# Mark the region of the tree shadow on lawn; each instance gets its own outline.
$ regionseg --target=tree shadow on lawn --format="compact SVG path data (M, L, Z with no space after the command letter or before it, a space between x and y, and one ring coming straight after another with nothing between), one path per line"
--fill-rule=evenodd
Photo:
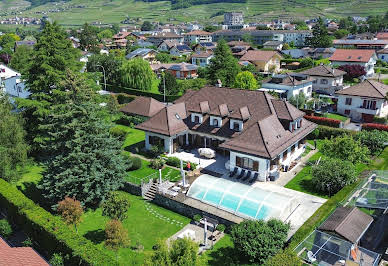
M217 250L212 252L208 255L209 257L208 264L211 265L217 266L230 265L243 265L244 263L240 261L239 260L239 256L233 247L222 247Z
M91 241L95 244L99 244L105 240L105 233L102 229L98 229L96 230L88 231L87 233L83 235L85 238Z
M23 185L18 185L17 187L24 195L43 208L50 212L52 211L51 207L47 200L43 196L42 191L38 188L36 183L32 182L25 182L21 184Z

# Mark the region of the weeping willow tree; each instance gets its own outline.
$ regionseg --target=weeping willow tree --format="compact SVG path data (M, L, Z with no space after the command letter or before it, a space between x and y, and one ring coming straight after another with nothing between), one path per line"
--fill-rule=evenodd
M122 82L125 87L142 90L151 90L152 82L156 77L151 68L148 62L140 58L136 58L131 60L124 62L121 69L122 75Z

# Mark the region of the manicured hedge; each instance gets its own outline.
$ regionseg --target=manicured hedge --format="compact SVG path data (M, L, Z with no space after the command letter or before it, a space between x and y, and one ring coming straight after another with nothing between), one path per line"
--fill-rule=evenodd
M349 129L336 128L325 126L319 125L317 129L312 133L308 136L308 139L326 139L324 138L330 139L331 137L335 137L343 135L343 134L356 135L357 133L356 131L348 130Z
M50 256L54 253L61 253L70 257L66 260L66 265L114 265L115 260L100 247L96 246L89 240L77 234L73 231L64 223L60 217L53 215L36 204L15 187L4 180L0 178L0 204L1 208L5 209L9 219L13 223L19 226L30 236L39 243L39 246Z
M336 119L327 118L325 117L311 116L305 115L304 118L319 125L323 125L332 127L336 127L336 128L340 127L341 121Z
M388 125L379 124L373 123L366 123L362 124L362 130L373 130L375 129L384 131L388 131Z

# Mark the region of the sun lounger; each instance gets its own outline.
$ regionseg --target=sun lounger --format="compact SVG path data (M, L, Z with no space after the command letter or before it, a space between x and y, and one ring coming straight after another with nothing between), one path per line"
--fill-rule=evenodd
M253 177L249 182L249 184L251 184L257 180L258 178L258 173L255 173Z
M246 171L244 170L242 170L240 174L237 178L238 180L241 179L244 175Z
M246 177L245 177L241 180L244 181L248 180L251 176L252 172L250 171L248 171Z
M235 174L236 176L236 174L238 170L238 169L239 168L235 167L232 173L231 171L229 177L233 177Z

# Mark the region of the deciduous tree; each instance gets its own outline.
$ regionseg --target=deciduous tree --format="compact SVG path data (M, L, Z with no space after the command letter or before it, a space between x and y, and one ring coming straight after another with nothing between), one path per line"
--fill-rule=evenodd
M252 90L257 89L258 86L257 81L252 73L248 71L244 71L237 74L235 83L234 87L243 89Z
M159 91L162 95L164 92L164 87L166 95L178 95L180 91L179 88L178 84L175 77L169 72L163 72L160 82L158 86Z
M83 209L82 205L81 207L81 202L75 199L76 198L65 197L65 199L59 202L58 205L58 211L61 215L65 222L70 225L74 225L75 228L77 233L78 233L77 225L82 221Z
M123 63L121 70L122 78L123 85L127 87L142 90L151 90L152 82L156 77L150 66L148 62L140 58L134 58L136 59L129 60Z
M122 197L116 193L111 192L108 196L103 202L101 206L102 208L102 215L104 216L108 216L109 218L117 220L122 221L127 218L127 213L129 206L130 208L130 203L126 198Z
M351 65L347 64L349 65L342 65L337 68L346 72L346 74L344 78L347 80L353 80L354 78L358 78L367 74L364 67L360 65Z
M120 221L116 220L111 220L106 224L105 233L106 237L105 244L106 247L116 252L116 259L117 257L117 253L120 248L123 248L128 246L130 242L130 240L128 237L128 233L126 229L125 229Z

